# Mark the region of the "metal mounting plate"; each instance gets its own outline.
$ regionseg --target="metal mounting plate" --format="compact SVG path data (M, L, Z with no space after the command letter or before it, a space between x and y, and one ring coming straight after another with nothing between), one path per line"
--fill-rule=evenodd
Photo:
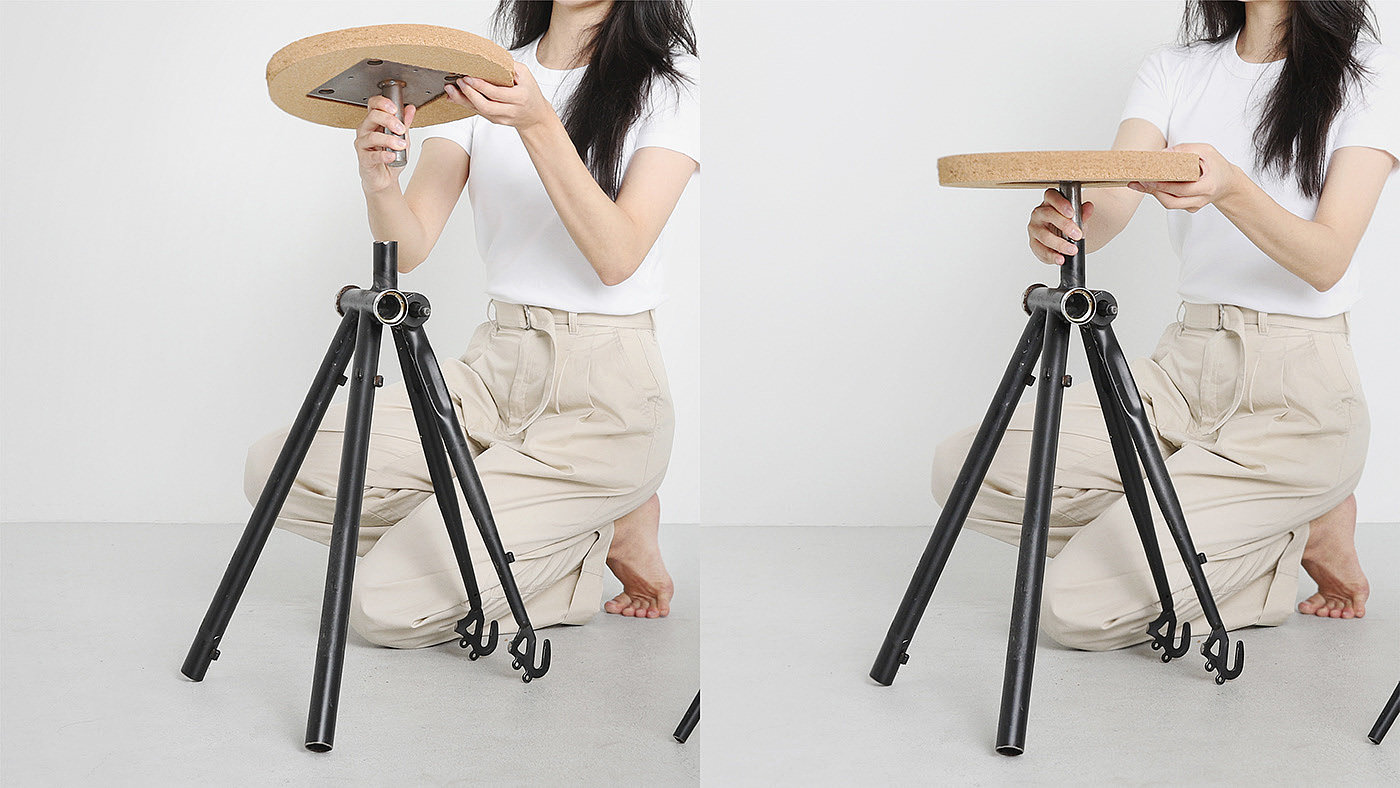
M382 94L379 84L384 80L395 79L405 82L407 86L402 89L403 103L420 107L444 95L444 85L448 78L461 76L451 72L441 71L378 59L366 59L352 66L306 94L310 97L359 106L367 106L368 98Z

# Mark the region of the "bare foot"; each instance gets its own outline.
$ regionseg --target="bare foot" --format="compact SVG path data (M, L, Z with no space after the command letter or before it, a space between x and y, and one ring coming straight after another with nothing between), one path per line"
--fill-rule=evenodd
M669 613L669 604L674 592L674 585L664 565L659 545L659 529L660 507L658 496L654 495L636 510L615 522L615 532L607 558L607 565L623 585L623 592L603 605L606 612L625 616L651 618L664 617Z
M1350 619L1364 617L1365 603L1369 595L1369 585L1363 572L1355 546L1356 505L1354 494L1332 510L1312 522L1301 565L1317 583L1319 591L1298 605L1298 612L1323 617Z

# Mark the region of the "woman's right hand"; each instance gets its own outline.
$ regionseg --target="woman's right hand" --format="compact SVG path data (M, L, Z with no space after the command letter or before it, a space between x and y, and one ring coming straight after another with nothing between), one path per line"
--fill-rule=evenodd
M396 184L404 167L388 168L387 163L394 160L394 150L408 150L410 141L385 132L384 128L406 135L416 114L416 106L405 104L402 122L395 115L393 102L383 95L369 98L369 109L364 120L357 128L355 143L362 186L365 192L377 192Z
M1074 223L1072 205L1069 200L1055 188L1050 188L1045 191L1043 202L1032 211L1028 227L1030 249L1038 259L1047 264L1060 265L1067 261L1066 255L1073 256L1077 251L1076 241L1084 237L1082 230ZM1082 221L1087 222L1093 208L1093 203L1084 201L1081 205Z

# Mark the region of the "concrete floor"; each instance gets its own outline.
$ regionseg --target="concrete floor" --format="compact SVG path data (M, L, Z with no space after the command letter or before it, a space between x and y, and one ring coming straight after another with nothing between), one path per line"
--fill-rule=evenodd
M868 679L868 671L932 528L711 527L702 534L705 616L702 629L705 699L703 779L706 785L1076 784L1081 785L1400 785L1400 729L1378 748L1365 738L1400 675L1400 525L1362 525L1357 540L1374 589L1365 620L1335 621L1300 616L1283 627L1242 630L1248 658L1241 678L1218 687L1194 655L1163 665L1147 646L1106 653L1066 651L1042 636L1035 669L1026 754L1013 759L993 752L1015 565L1015 549L970 531L960 539L895 683L885 688Z
M187 682L177 670L238 534L239 526L8 525L1 527L0 782L6 785L347 784L713 785L942 784L1260 784L1393 785L1400 781L1400 730L1378 748L1364 738L1400 675L1400 525L1364 525L1357 536L1375 590L1365 621L1325 621L1301 616L1284 627L1242 631L1249 653L1244 677L1218 688L1193 656L1163 666L1145 646L1112 653L1069 652L1042 638L1037 660L1026 755L1011 759L993 753L1015 551L971 531L962 537L894 686L878 687L866 673L929 532L928 528L666 527L664 539L680 592L669 619L640 622L602 615L585 627L549 628L556 659L547 678L524 686L501 651L473 664L454 646L398 652L350 640L335 752L318 756L301 748L321 594L323 547L276 532L205 682ZM698 682L704 660L705 718L689 745L678 746L668 737Z
M286 533L274 532L224 640L221 657L201 683L189 682L178 671L242 526L44 524L1 526L0 645L0 783L9 786L90 785L385 785L570 784L695 785L706 726L682 747L669 736L699 685L698 527L668 526L662 540L679 589L671 617L642 621L601 614L587 626L544 629L555 654L549 675L525 686L503 648L475 663L453 644L409 652L378 648L350 635L335 746L330 754L312 754L302 747L323 588L325 548Z

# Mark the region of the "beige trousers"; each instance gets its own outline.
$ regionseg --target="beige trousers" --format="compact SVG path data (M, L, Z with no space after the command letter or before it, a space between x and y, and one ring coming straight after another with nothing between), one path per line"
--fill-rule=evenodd
M651 312L625 316L571 313L492 301L495 318L478 327L463 356L438 358L504 545L517 559L511 566L533 626L585 623L599 610L605 561L616 520L641 506L660 486L671 452L674 415ZM404 648L428 646L456 638L453 627L468 611L466 594L432 487L405 387L400 383L377 390L374 404L350 625L373 643ZM330 539L346 411L343 402L328 409L276 525L324 544ZM457 494L487 621L498 620L503 635L517 631L494 570L459 488ZM260 439L248 452L245 492L255 502L287 435L287 427ZM380 366L397 359L389 336Z
M1368 445L1369 419L1350 345L1348 314L1319 319L1264 313L1231 305L1184 304L1181 319L1167 327L1152 355L1129 362L1198 551L1206 553L1205 573L1227 629L1283 623L1293 611L1299 569L1310 521L1332 509L1353 491L1361 474ZM1127 502L1092 383L1085 380L1067 391L1056 461L1041 626L1063 645L1092 650L1113 649L1147 641L1146 627L1161 609ZM1012 544L1019 543L1035 397L1023 396L969 515L966 526ZM1209 632L1195 594L1154 498L1151 506L1179 621L1190 621L1193 633ZM937 448L933 477L935 498L945 501L976 432L975 427L956 434Z

